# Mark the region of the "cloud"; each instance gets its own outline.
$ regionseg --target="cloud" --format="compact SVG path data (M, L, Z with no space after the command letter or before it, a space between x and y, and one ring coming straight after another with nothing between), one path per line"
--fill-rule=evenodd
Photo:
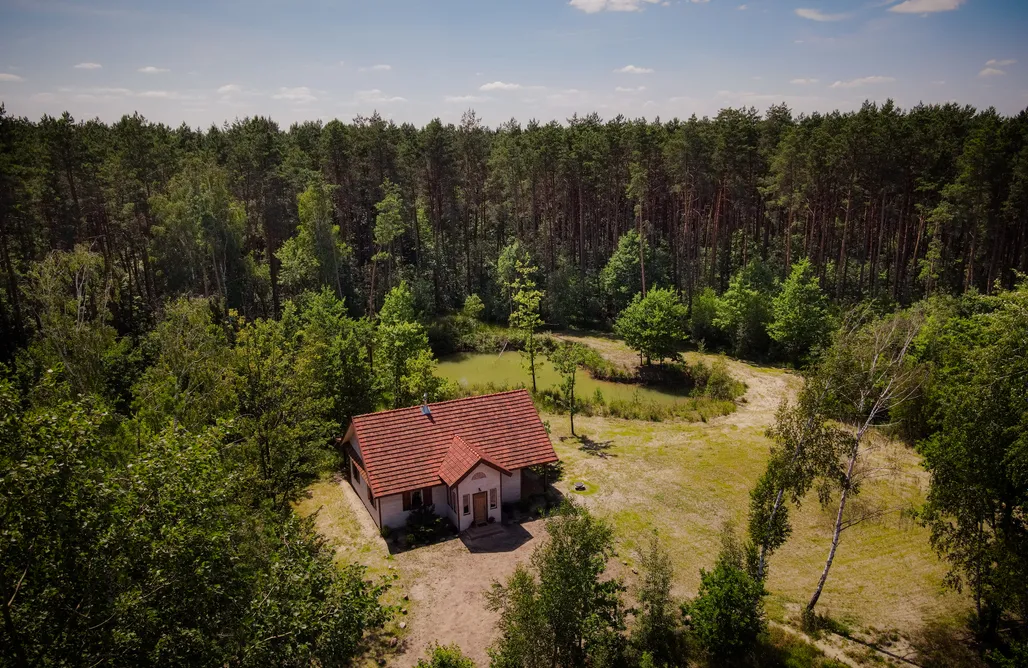
M795 10L795 14L803 18L815 21L826 22L840 21L850 18L850 14L843 13L829 14L824 13L817 9L803 8L799 8Z
M204 98L201 96L181 93L177 91L157 90L149 90L136 93L135 97L155 99L180 100L199 100Z
M8 73L0 73L0 82L20 82L24 80L23 78L17 75Z
M484 91L493 91L497 90L508 91L521 89L523 86L516 83L508 83L500 81L495 81L493 82L487 83L480 86L479 90Z
M967 0L907 0L889 8L889 12L919 14L923 14L956 10Z
M482 102L490 100L492 99L487 96L465 95L459 96L445 96L444 101L448 103L467 103Z
M102 68L101 64L93 62L83 62L77 64L73 66L74 69L93 70Z
M891 83L895 81L894 77L882 76L870 76L844 81L837 81L830 85L831 88L854 88L869 85Z
M378 89L359 91L356 94L357 101L362 103L381 104L385 103L406 102L405 98L398 96L385 96L382 91Z
M634 65L627 65L623 67L612 71L616 73L641 74L647 74L652 73L655 71L651 68L638 67Z
M990 77L1004 75L1005 73L1004 71L999 69L990 67L986 67L979 72L978 77Z
M300 87L281 87L278 92L272 96L273 99L284 100L296 103L306 103L316 101L317 99L308 87L302 86Z
M171 71L167 68L161 68L153 66L147 66L138 69L138 72L142 73L149 74L165 73Z
M617 86L615 89L616 92L627 93L631 93L640 92L646 90L646 86L630 87Z
M641 11L643 4L658 4L661 0L570 0L569 5L590 14L604 11L625 12Z
M360 71L364 72L369 71L390 71L392 68L392 66L388 64L376 64L369 67L361 67Z
M1017 61L1013 59L1007 59L999 60L995 59L991 59L986 62L986 66L995 66L999 67L1012 65L1016 63Z
M800 85L804 85L817 83L819 79L813 78L797 78L790 81L791 84Z
M242 92L242 86L238 84L227 84L218 88L217 91L220 94L227 94L238 93Z
M738 11L744 11L746 10L748 6L745 4L741 4L743 5L739 5L737 8Z

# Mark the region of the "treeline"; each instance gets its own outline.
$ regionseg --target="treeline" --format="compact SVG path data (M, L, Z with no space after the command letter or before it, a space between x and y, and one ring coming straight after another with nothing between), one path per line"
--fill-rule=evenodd
M740 270L756 258L779 280L799 258L808 258L820 285L835 302L873 298L906 304L934 292L990 291L995 282L1011 288L1016 270L1028 272L1028 113L1010 117L951 104L899 110L891 102L853 112L795 116L786 108L722 110L716 117L662 122L577 116L564 124L512 121L490 130L469 111L460 124L397 125L374 115L351 122L302 123L284 130L268 118L248 118L204 131L151 123L135 114L112 124L46 116L37 122L0 113L0 325L6 357L40 324L23 291L33 266L50 252L84 245L104 258L105 278L115 285L112 326L125 335L149 330L167 299L181 295L217 296L247 318L278 317L287 298L327 285L356 313L374 314L386 291L404 277L413 289L419 310L431 314L454 312L471 293L482 296L489 320L506 321L510 308L499 273L501 252L513 238L522 244L545 275L543 317L554 324L610 322L623 306L603 271L630 229L644 238L639 288L656 285L681 289L688 307L705 287L721 294Z

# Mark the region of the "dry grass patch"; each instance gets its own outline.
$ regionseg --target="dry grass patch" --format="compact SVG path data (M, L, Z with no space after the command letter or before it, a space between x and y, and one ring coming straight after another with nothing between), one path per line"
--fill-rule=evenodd
M727 520L744 529L750 489L765 467L769 444L763 434L766 425L734 425L732 416L706 424L647 423L598 418L576 418L576 429L594 443L606 444L600 452L581 450L579 439L570 436L566 417L550 416L556 449L566 466L567 478L558 485L570 495L572 483L580 478L595 486L595 493L580 496L584 504L613 521L620 535L622 558L634 562L636 553L656 530L672 554L677 574L677 595L693 596L699 586L699 568L712 566L719 544L719 532ZM904 513L896 511L846 530L818 608L860 629L894 629L907 636L916 632L926 620L956 621L968 607L966 599L942 586L945 567L930 549L927 532ZM783 620L794 617L813 591L827 555L835 508L822 509L813 494L793 515L793 537L770 561L770 613ZM859 498L867 505L906 509L921 502L928 482L915 453L898 442L884 443L878 454L895 467L888 475L867 483Z

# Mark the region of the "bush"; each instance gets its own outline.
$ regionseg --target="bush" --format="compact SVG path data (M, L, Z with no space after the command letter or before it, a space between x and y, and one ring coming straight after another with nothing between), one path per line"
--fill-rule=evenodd
M474 663L462 653L461 649L456 644L444 646L435 645L430 649L428 659L420 659L416 665L416 668L474 668Z
M715 345L723 338L720 330L715 326L714 322L717 315L718 299L716 292L710 287L704 289L693 297L690 321L691 337L693 341L704 344L708 346Z
M417 545L431 543L444 533L444 525L443 518L434 513L434 503L411 510L408 516L406 524L409 545Z
M726 530L722 537L723 546L713 570L709 572L701 569L701 585L697 597L687 609L695 636L702 648L716 661L729 661L753 654L757 648L758 639L765 629L763 598L766 593L761 582L753 578L745 568L742 550L730 530Z

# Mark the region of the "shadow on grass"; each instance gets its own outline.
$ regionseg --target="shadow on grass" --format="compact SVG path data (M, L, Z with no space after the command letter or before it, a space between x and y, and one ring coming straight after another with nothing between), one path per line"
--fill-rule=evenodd
M613 440L600 441L596 441L585 435L578 435L579 444L579 450L588 454L604 458L611 457L617 456L609 451L613 446Z

